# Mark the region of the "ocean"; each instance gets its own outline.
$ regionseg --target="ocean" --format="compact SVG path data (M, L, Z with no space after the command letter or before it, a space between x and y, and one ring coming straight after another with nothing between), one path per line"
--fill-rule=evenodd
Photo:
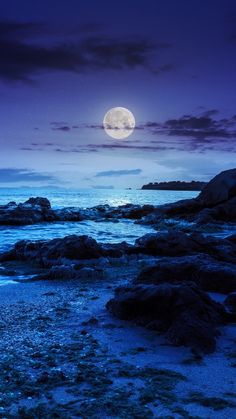
M111 206L117 206L127 204L148 204L159 205L197 196L199 192L187 191L158 191L144 190L94 189L82 189L74 190L70 189L30 188L2 188L0 191L0 206L14 200L17 203L26 201L28 198L39 196L48 198L51 202L52 208L73 207L87 208L102 204L108 204ZM123 219L117 223L111 222L97 222L93 221L71 222L45 223L26 226L16 227L0 226L0 251L4 251L10 248L18 241L23 239L32 240L46 240L73 234L80 235L88 235L101 242L117 243L125 240L129 243L133 243L139 237L149 232L153 231L151 227L136 224L131 220Z

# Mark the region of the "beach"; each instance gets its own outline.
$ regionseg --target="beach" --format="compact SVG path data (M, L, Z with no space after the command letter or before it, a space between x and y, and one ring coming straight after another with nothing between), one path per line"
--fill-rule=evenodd
M168 417L179 418L226 418L233 417L235 409L235 327L225 329L219 339L216 352L201 359L196 359L188 348L175 347L167 343L163 336L158 336L156 332L115 319L104 308L107 301L112 297L115 287L135 276L136 269L133 263L133 267L113 267L108 270L106 279L93 282L89 281L40 281L9 285L0 288L1 308L1 406L1 417L12 418L50 417L73 418L101 417L134 418Z
M233 417L235 412L236 383L234 379L236 363L235 342L236 344L234 301L236 281L235 263L236 259L234 227L231 198L223 204L215 204L206 212L205 201L194 198L158 206L147 204L127 203L121 206L99 205L90 208L64 207L54 208L46 198L36 197L22 203L11 203L0 207L1 231L14 237L14 231L18 231L17 240L22 233L22 240L9 244L3 240L1 253L0 320L1 341L0 380L0 417L5 418L141 418L210 418L219 419ZM117 240L104 239L104 225L113 235L117 234ZM88 235L79 235L78 231L86 225ZM96 224L97 228L89 236L89 227ZM203 193L213 201L214 196ZM113 228L119 224L119 231ZM222 181L225 186L225 174Z

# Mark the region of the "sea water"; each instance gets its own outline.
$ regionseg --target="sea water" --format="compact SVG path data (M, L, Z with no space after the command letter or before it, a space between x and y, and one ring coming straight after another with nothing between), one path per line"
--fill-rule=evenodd
M75 189L27 188L2 188L0 191L0 206L14 200L17 203L26 201L28 198L39 196L49 198L53 209L66 207L89 208L98 205L107 204L113 207L126 204L138 204L142 205L147 204L159 205L197 196L198 192L190 191L166 191L150 190L90 189ZM88 235L100 242L104 242L117 243L125 240L129 243L133 243L139 237L149 232L153 231L151 227L137 224L132 220L121 219L116 222L109 221L103 222L90 221L43 223L27 226L0 226L0 251L4 251L12 247L17 241L25 239L30 240L46 240L73 234L80 235Z

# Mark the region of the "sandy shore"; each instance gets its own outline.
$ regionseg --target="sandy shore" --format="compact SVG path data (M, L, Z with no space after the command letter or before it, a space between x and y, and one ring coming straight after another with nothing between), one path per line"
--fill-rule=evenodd
M187 348L174 347L167 344L164 337L159 336L154 332L112 318L105 308L106 303L113 295L115 286L130 280L136 274L137 267L114 267L107 270L105 279L94 281L44 281L10 284L0 287L1 310L0 315L1 351L0 370L0 418L99 418L213 418L224 418L235 417L236 386L234 378L236 365L235 338L235 327L224 328L219 339L216 352L201 359L196 359Z

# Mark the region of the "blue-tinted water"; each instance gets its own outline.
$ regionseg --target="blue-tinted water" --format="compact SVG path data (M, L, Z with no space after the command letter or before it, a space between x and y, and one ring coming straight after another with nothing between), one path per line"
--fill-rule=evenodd
M70 189L66 189L30 188L0 188L0 206L11 201L19 202L23 202L30 197L35 196L47 197L50 201L53 207L57 208L73 206L78 207L87 208L102 204L108 204L111 206L123 205L129 203L142 205L147 204L159 205L170 202L174 202L182 199L191 198L197 196L199 192L189 191L168 191L134 190L114 189L115 190L96 189L80 189L76 190Z
M42 189L25 188L11 189L0 189L0 206L11 201L19 202L23 202L32 196L38 196L47 197L50 201L53 208L58 208L72 206L86 208L102 204L108 204L112 207L129 203L136 204L149 204L158 205L183 199L195 197L199 192L185 191L156 191L134 190L100 190L92 189L86 190ZM0 227L0 251L5 250L12 246L18 241L23 239L34 240L45 240L68 235L73 234L81 235L85 234L90 236L101 242L120 242L124 240L130 243L134 243L135 239L153 230L149 227L134 224L132 220L121 220L117 223L111 222L96 222L92 221L47 223L18 227L10 227L4 226Z

